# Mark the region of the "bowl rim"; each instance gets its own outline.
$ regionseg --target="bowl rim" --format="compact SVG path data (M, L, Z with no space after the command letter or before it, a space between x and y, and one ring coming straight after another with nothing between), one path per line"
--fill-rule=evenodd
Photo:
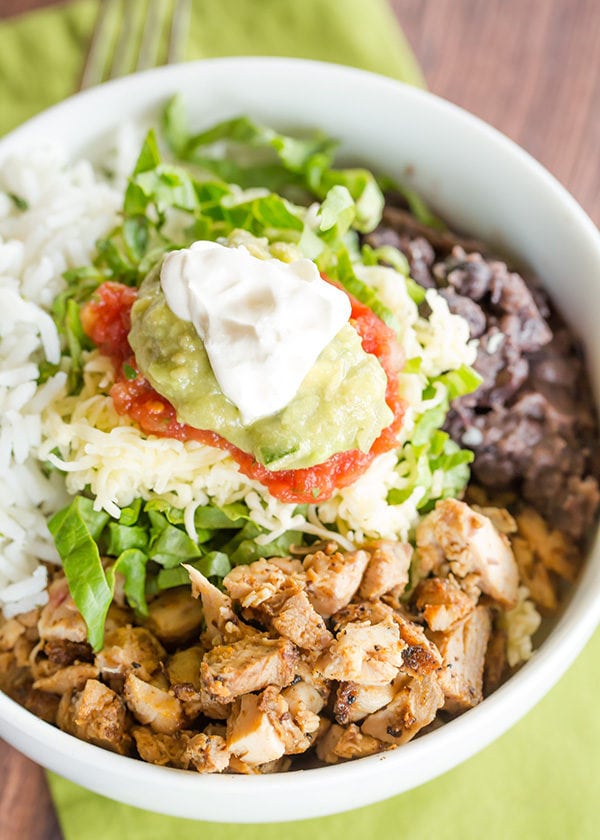
M491 742L520 719L558 681L591 636L600 619L600 563L587 564L560 619L530 661L482 703L442 727L395 750L337 765L263 776L207 775L153 765L108 751L78 739L41 720L0 692L0 733L8 742L25 740L52 751L51 759L45 756L42 763L64 775L64 768L55 758L68 757L97 770L99 774L131 780L131 770L143 786L158 782L191 795L201 792L206 795L230 793L250 798L265 794L304 793L360 775L373 774L382 781L381 793L356 802L357 807L414 787L454 767ZM101 106L118 90L145 89L155 78L174 79L203 72L205 68L252 67L272 72L309 72L327 76L330 84L361 80L374 90L393 91L410 100L417 100L451 120L462 122L468 131L480 134L483 142L494 145L504 155L530 171L549 190L587 240L600 265L600 234L591 219L557 179L528 153L496 129L474 115L432 93L368 71L325 62L291 58L240 56L202 60L156 68L112 81L77 94L35 116L0 139L0 160L42 128L76 112L84 104ZM412 781L402 787L385 781L398 764L413 767ZM336 805L306 814L310 817L336 812ZM435 754L437 771L421 770ZM598 534L588 554L600 554L600 540ZM122 801L138 804L122 787ZM157 811L175 813L161 803L155 803ZM107 789L102 785L85 784L100 793ZM231 823L236 815L229 812L224 818Z

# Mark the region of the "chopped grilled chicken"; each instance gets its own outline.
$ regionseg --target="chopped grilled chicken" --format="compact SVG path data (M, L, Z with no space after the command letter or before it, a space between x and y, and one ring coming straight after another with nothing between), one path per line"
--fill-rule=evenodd
M88 679L97 679L99 674L97 666L87 663L82 663L69 666L56 672L51 676L37 680L33 683L33 688L37 690L61 695L73 690L78 691L82 691Z
M185 750L190 739L195 733L186 730L178 731L173 734L157 733L145 726L133 726L132 733L138 753L144 761L161 766L170 766L181 769L187 769L189 763L184 757Z
M334 632L336 633L346 625L352 622L368 622L375 624L382 622L387 618L394 615L394 610L389 606L379 601L361 601L357 602L352 602L335 613L331 618Z
M551 530L541 516L531 508L526 508L517 516L518 533L525 539L546 568L568 581L574 580L578 569L579 555L576 545L561 531L557 529Z
M385 685L394 679L403 663L402 652L404 644L401 640L398 626L391 615L383 621L372 626L369 622L353 622L345 625L329 648L317 660L315 670L327 679L350 681L365 685Z
M222 583L232 599L239 602L244 611L249 611L250 618L257 614L258 617L275 615L289 596L302 589L304 574L290 573L269 560L261 559L250 564L234 567L224 579Z
M395 690L392 681L386 685L361 685L354 682L341 682L338 688L333 711L335 718L339 724L344 725L357 722L387 705L394 698Z
M24 704L26 709L36 716L55 726L60 700L60 696L56 694L36 690L32 688L28 693Z
M303 589L305 578L302 566L299 561L293 559L283 564L283 558L275 558L275 561L262 559L246 566L235 567L224 579L223 584L234 601L241 603L244 617L261 621L302 648L321 650L331 642L332 636L326 628L323 620L313 607Z
M91 646L85 642L75 642L65 639L58 639L56 640L50 640L43 643L43 653L52 663L60 668L66 667L77 662L93 662L94 656Z
M384 747L381 741L364 733L354 724L344 727L337 724L332 724L323 737L318 741L316 750L319 758L326 763L334 764L344 759L360 758L380 752Z
M183 644L191 638L199 635L203 619L203 613L201 605L191 596L188 586L166 590L149 603L149 615L145 625L165 645Z
M0 627L0 651L9 651L13 648L19 637L25 634L26 628L20 621L14 618L3 621Z
M49 601L42 610L38 622L39 635L42 640L68 640L78 642L87 642L87 629L84 620L70 595L66 578L60 577L54 580L48 588Z
M370 559L370 555L365 550L358 550L344 555L338 552L331 556L321 551L306 556L303 562L307 581L306 588L308 596L315 610L324 618L328 618L348 604L359 588L363 575Z
M127 705L140 723L150 725L153 730L161 733L172 734L183 726L184 720L183 710L180 701L171 694L138 678L135 674L130 672L125 679L124 688L124 694Z
M304 579L304 569L301 561L291 557L273 557L269 559L269 563L276 566L289 576L293 576L298 579ZM310 553L309 549L306 553Z
M464 503L451 498L437 502L435 510L426 516L417 527L416 538L421 567L433 569L440 565L444 559L448 560L452 572L458 577L463 578L472 573L477 577L479 588L506 609L514 607L517 601L518 579L518 569L507 538L504 534L499 533L488 518L474 511Z
M287 755L303 753L309 748L313 740L313 734L317 729L319 725L304 729L294 720L286 700L277 686L269 685L260 696L259 709L266 713L271 723L278 733L284 745L284 753Z
M255 636L242 639L230 645L215 647L205 655L201 668L201 683L209 696L222 703L227 703L245 693L260 690L271 684L283 687L290 684L294 678L295 666L298 656L297 650L291 642L282 638L274 640L261 636Z
M188 648L178 651L169 657L166 664L166 670L171 685L182 683L191 684L195 689L200 689L200 668L205 649L199 646L193 646Z
M492 631L486 652L484 668L484 678L483 682L484 690L484 695L486 697L494 691L501 685L507 666L507 632L501 629L496 629Z
M191 766L201 773L220 773L228 768L230 756L225 739L219 735L211 735L204 733L197 733L188 742L183 758Z
M483 672L486 652L491 630L489 609L483 606L478 606L473 613L447 633L432 633L431 637L442 655L444 667L439 671L439 682L445 696L444 710L454 713L475 706L482 700Z
M285 756L258 766L252 766L246 763L236 756L231 755L227 772L234 774L249 775L261 775L285 772L290 768L292 759Z
M286 701L290 713L296 723L303 733L315 733L319 728L320 722L319 713L324 707L327 695L324 698L319 690L309 683L300 679L281 692L282 698Z
M305 591L300 590L286 600L280 611L273 617L271 622L272 626L278 633L287 638L300 648L308 650L321 651L331 643L333 636L327 629L323 619L311 604Z
M361 731L385 743L399 745L408 742L422 729L432 722L444 701L444 695L435 673L421 677L405 677L400 680L400 684L392 701L384 708L368 716L361 726Z
M95 662L103 678L108 679L114 677L125 678L129 673L134 671L141 680L148 681L161 669L161 663L166 657L166 653L163 647L151 632L144 627L134 627L129 626L118 628L109 632L105 636L104 648L96 655Z
M192 595L196 598L201 598L206 628L206 638L211 644L218 645L235 641L239 639L247 633L251 633L252 629L244 626L240 619L234 612L231 598L212 584L199 571L188 565L182 564L189 574L192 587Z
M402 657L403 661L402 670L413 675L423 675L431 673L439 668L442 663L442 658L434 644L427 637L423 629L417 624L400 615L396 612L393 617L399 628L400 636L405 646L402 651Z
M446 631L468 615L475 607L474 601L460 589L453 576L446 578L432 577L419 582L412 597L417 608L422 614L430 629L434 631Z
M285 744L281 735L265 710L261 708L261 696L253 694L244 694L235 704L228 722L228 729L227 746L231 754L250 766L261 765L278 759L285 754Z
M190 721L201 714L205 714L208 718L226 719L228 715L227 707L210 698L201 686L200 670L204 652L203 647L195 646L175 653L168 659L166 668L171 687L176 697L181 701L186 716Z
M365 547L371 556L359 589L359 597L368 600L375 600L395 588L404 589L409 582L409 571L413 550L411 544L395 542L388 540L380 540Z
M509 535L517 532L517 522L507 509L499 507L487 506L480 506L472 503L471 507L478 513L490 519L495 528L501 533Z
M519 570L522 583L528 588L530 597L538 607L548 612L554 611L558 606L558 597L556 587L550 572L534 551L527 540L516 535L511 542L512 547Z
M97 680L89 679L81 692L68 692L62 696L57 713L57 726L81 739L121 754L129 754L131 746L131 738L129 734L126 708L121 698L112 690Z

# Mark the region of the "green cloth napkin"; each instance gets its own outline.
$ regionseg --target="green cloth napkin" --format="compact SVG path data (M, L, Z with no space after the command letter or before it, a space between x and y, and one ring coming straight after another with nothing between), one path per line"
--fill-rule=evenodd
M187 840L209 836L213 840L266 840L344 837L348 840L390 840L394 838L450 840L589 840L600 836L599 780L600 776L600 717L596 693L600 680L600 632L562 681L527 717L490 747L455 770L415 790L376 805L347 814L296 823L246 826L195 822L159 816L104 799L50 773L49 782L66 840L163 840L172 837ZM422 85L423 78L385 0L198 0L194 3L187 58L248 54L308 57L354 65ZM0 24L0 134L74 91L80 74L85 44L92 27L97 8L95 0L79 1Z

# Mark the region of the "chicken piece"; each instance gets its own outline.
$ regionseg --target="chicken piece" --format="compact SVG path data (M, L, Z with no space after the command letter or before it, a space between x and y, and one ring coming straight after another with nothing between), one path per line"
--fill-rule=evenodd
M138 753L144 761L160 766L169 766L181 769L188 769L189 761L183 757L188 743L195 733L184 730L172 734L158 733L145 726L133 726L132 733Z
M248 612L250 617L264 618L276 614L287 599L301 589L303 584L303 574L289 574L276 564L266 559L261 559L250 564L234 567L223 580L223 584L233 601L239 602L243 610Z
M355 724L350 724L347 728L333 723L317 744L316 752L320 760L332 765L343 759L359 758L375 754L387 748L381 741L362 732Z
M355 622L345 625L329 648L317 660L315 670L325 678L343 681L351 681L364 685L386 685L394 679L403 663L402 652L404 644L401 640L398 626L391 615L378 624L372 625L368 622Z
M148 629L165 645L183 644L193 637L198 635L202 626L203 616L202 606L191 595L188 586L165 590L149 603L149 615L145 623Z
M421 566L435 568L447 558L451 571L458 577L463 578L472 573L477 576L479 588L506 609L514 607L517 601L518 579L518 569L507 537L496 530L488 518L472 510L466 504L455 499L446 499L437 502L435 510L426 516L417 527L416 540Z
M69 666L60 670L51 676L36 680L32 687L37 690L61 695L71 691L82 691L88 679L97 679L99 674L97 667L88 663L82 663Z
M81 692L68 692L63 695L58 708L56 722L60 728L81 739L120 754L129 754L131 746L131 738L127 730L128 726L126 707L122 700L115 692L95 679L89 679Z
M200 670L204 652L203 648L196 646L174 653L167 662L167 672L171 687L175 696L181 701L186 718L191 720L201 714L214 719L226 719L228 715L228 710L226 706L210 698L201 686Z
M261 696L253 694L245 694L235 704L228 725L227 747L232 756L239 758L250 767L267 763L278 759L285 754L285 744L281 734L271 720L265 710L261 708Z
M188 742L183 757L185 761L199 772L204 773L220 773L228 768L230 756L225 739L219 735L211 735L204 733L197 733Z
M507 632L501 629L495 629L492 633L487 647L484 666L483 691L485 698L495 691L502 683L507 665Z
M12 652L4 652L0 654L0 690L4 692L15 701L23 705L31 689L32 683L31 672L29 668L18 665L15 657Z
M390 616L394 616L394 610L389 606L379 601L362 601L358 602L352 602L338 611L331 617L331 621L335 634L346 625L355 622L369 622L374 625L384 621Z
M166 651L160 643L149 630L144 627L135 627L127 626L118 628L105 634L104 648L95 656L95 663L104 679L110 679L114 677L124 679L129 673L134 671L141 680L148 681L161 669L161 664L166 658Z
M473 503L471 506L474 511L490 519L495 528L501 533L509 535L517 532L517 523L514 517L505 508L489 506L480 506Z
M436 577L423 580L418 584L413 595L413 601L422 615L432 631L446 631L468 615L475 607L473 600L462 591L452 576L445 578Z
M518 533L525 539L535 554L541 561L547 570L554 572L567 581L573 581L577 573L579 562L579 554L576 546L564 533L557 529L551 529L542 517L533 508L526 508L517 516Z
M177 651L168 658L166 665L167 674L171 685L186 683L192 685L195 689L200 689L200 668L204 653L204 649L199 646L192 646L192 647Z
M271 557L268 562L272 565L274 565L286 574L298 580L304 580L304 569L301 561L291 557ZM307 553L311 553L309 549Z
M267 714L270 721L284 743L284 753L288 755L304 753L313 743L313 733L317 731L318 726L309 727L310 731L302 729L293 718L286 700L278 688L272 685L266 688L260 696L259 709Z
M184 719L183 709L179 700L171 694L138 678L134 673L130 672L125 679L124 688L124 694L127 705L140 723L149 725L156 732L168 734L172 734L183 727Z
M199 571L188 565L182 564L189 574L192 587L192 594L194 598L201 598L205 624L206 624L206 638L210 644L217 645L226 644L240 639L245 635L251 635L253 630L245 625L234 612L231 598L212 584Z
M386 593L396 588L403 590L407 585L409 580L409 571L413 550L411 544L384 540L380 540L365 547L371 556L359 589L359 596L366 600L376 600Z
M58 639L44 642L43 647L43 652L49 660L60 668L66 667L78 662L93 662L94 656L91 646L85 642L74 642L66 639L62 640Z
M306 734L312 734L319 729L320 722L319 713L325 704L325 700L317 689L303 680L300 680L282 691L281 695L286 702L290 713L301 731Z
M511 540L512 547L519 570L522 583L527 587L531 598L538 607L547 612L552 612L558 608L558 597L555 584L548 569L537 556L527 541L521 537L516 536Z
M395 690L392 681L386 685L360 685L354 682L341 682L338 688L333 711L335 718L339 724L344 725L357 722L387 705L394 698Z
M366 717L361 726L361 731L387 744L401 745L409 741L422 729L432 722L444 701L444 695L437 678L437 674L431 674L421 677L403 677L399 682L399 686L391 702L384 708Z
M324 618L328 618L350 602L357 591L370 558L369 554L363 550L343 554L337 552L331 556L321 551L306 556L303 563L306 574L306 591L311 602L316 611Z
M84 620L70 595L66 578L58 576L48 587L49 600L40 613L38 624L39 635L42 640L67 640L77 642L87 642L87 629Z
M333 638L332 634L327 630L323 619L311 604L305 591L301 590L286 600L282 608L272 619L272 627L281 635L287 638L300 648L308 650L320 651L329 646Z
M483 672L486 652L491 630L491 622L488 607L478 606L473 613L447 633L432 633L431 637L442 655L444 667L438 673L440 685L445 695L444 709L452 713L459 712L476 705L482 700Z
M201 668L201 683L209 696L221 703L228 703L239 695L260 690L269 685L286 686L294 679L295 667L298 656L297 650L291 642L282 638L276 640L255 636L244 638L230 645L215 647L205 655Z
M36 690L32 688L28 693L24 703L25 708L37 717L49 723L55 725L60 699L59 695Z
M328 681L322 678L315 672L310 664L301 658L297 664L295 677L291 685L284 689L281 694L287 703L290 713L303 732L308 733L316 732L320 725L319 714L327 703L330 693L330 687Z
M0 651L8 651L12 650L19 637L25 633L26 629L24 625L19 622L16 618L11 618L3 622L0 627Z

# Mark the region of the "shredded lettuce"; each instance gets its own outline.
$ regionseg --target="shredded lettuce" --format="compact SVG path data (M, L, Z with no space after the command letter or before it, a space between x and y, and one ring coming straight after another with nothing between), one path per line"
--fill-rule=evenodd
M224 506L206 505L195 510L195 539L185 531L183 511L171 506L162 499L136 500L122 510L118 521L103 511L95 511L91 498L78 494L69 504L50 519L49 528L61 559L71 595L86 623L89 641L95 651L102 649L106 616L114 595L117 575L122 575L124 596L130 605L141 618L148 614L147 597L168 588L189 584L189 577L180 564L189 563L217 583L236 565L249 563L258 558L286 554L292 544L302 544L303 534L297 531L288 531L272 542L259 546L255 539L266 532L252 521L247 506L241 502Z

